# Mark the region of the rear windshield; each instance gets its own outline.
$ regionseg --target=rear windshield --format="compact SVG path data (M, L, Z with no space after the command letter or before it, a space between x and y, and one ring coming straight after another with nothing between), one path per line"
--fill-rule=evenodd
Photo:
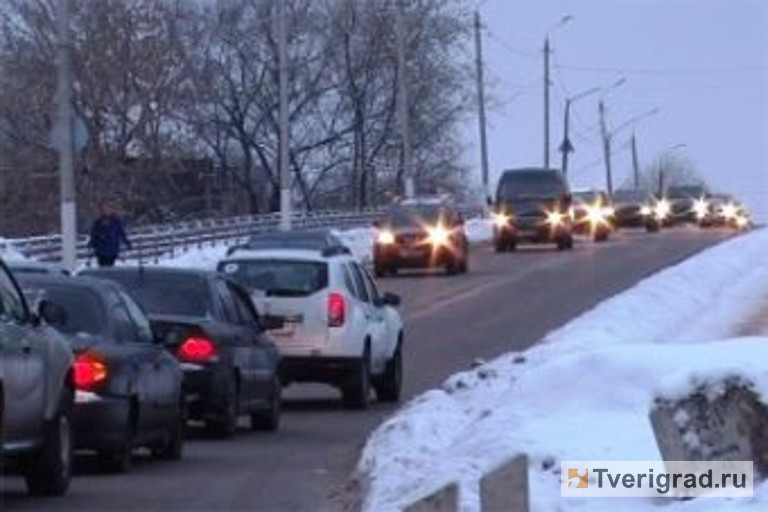
M416 205L412 206L402 206L389 209L387 220L389 224L395 227L415 227L427 224L433 225L445 220L444 209L437 205Z
M328 268L326 263L321 262L278 259L249 259L247 260L231 260L219 263L219 271L224 273L235 282L248 289L260 290L270 296L293 297L301 297L310 295L328 287Z
M504 174L501 179L498 189L498 199L503 200L513 198L528 196L545 196L549 197L561 195L565 193L565 187L563 181L558 173L554 172L538 171L512 171Z
M341 241L329 235L320 233L292 233L291 235L277 234L273 236L267 235L260 235L252 237L245 246L249 249L290 248L297 249L322 250L330 246L342 246Z
M65 313L65 320L63 324L55 325L56 329L73 336L82 333L93 335L104 334L107 329L106 316L102 302L96 293L86 288L70 286L25 284L22 289L30 304L44 299L52 302L61 307Z
M198 276L193 275L146 273L142 275L137 272L126 273L114 272L94 275L102 278L106 278L122 284L139 304L151 315L172 315L198 317L206 317L211 309L208 287L204 279Z

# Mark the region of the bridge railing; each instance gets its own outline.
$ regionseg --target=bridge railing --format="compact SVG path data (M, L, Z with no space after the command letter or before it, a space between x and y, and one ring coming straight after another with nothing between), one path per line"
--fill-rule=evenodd
M132 243L132 249L124 252L121 256L127 259L141 259L147 261L157 261L194 248L199 248L218 243L239 243L254 234L278 230L280 218L278 213L265 214L203 219L189 221L143 226L128 230L128 236ZM292 223L296 229L318 229L323 228L346 229L370 225L372 221L383 213L383 209L370 209L362 211L353 211L293 212ZM12 239L8 241L28 257L45 262L60 261L61 241L61 234ZM78 260L84 261L90 258L87 234L78 235L77 248ZM464 215L472 215L481 212L480 208L472 206L458 208Z

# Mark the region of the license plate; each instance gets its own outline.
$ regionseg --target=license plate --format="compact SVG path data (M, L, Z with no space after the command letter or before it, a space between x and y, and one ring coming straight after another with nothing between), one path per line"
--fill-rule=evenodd
M399 252L400 256L404 258L410 258L421 257L422 255L422 251L418 249L410 248L402 248Z
M268 334L278 337L292 337L296 330L297 323L293 322L285 322L282 328L270 330Z

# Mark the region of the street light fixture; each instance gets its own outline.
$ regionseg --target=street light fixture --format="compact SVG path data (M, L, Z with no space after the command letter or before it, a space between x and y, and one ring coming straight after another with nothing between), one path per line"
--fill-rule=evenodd
M557 29L568 23L575 18L571 15L565 15L554 25L546 31L544 45L544 168L549 168L550 164L550 94L550 55L551 51L550 46L550 35Z

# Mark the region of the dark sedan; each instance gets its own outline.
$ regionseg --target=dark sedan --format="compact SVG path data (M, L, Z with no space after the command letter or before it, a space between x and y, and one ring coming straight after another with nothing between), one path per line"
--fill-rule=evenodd
M573 216L573 228L575 232L590 236L594 241L599 242L606 241L614 230L616 222L615 217L615 211L606 193L602 191L585 191L574 193L572 206Z
M267 336L247 292L224 276L214 272L165 268L120 268L87 270L86 274L116 281L124 286L147 311L154 328L181 363L184 374L184 389L188 399L190 418L205 421L209 429L220 436L231 436L235 432L239 415L249 413L252 429L276 430L279 424L281 386L278 375L279 355L273 343Z
M666 222L668 214L668 206L665 202L657 201L650 192L640 189L619 189L613 195L613 203L614 215L617 228L643 227L650 232L658 231Z
M429 268L442 267L450 274L464 273L468 271L469 261L469 244L465 234L463 220L459 214L449 206L445 204L426 202L415 202L391 207L384 218L374 223L378 231L374 244L373 256L375 273L379 277L389 274L396 274L400 268Z
M73 418L75 437L75 448L97 452L103 466L110 471L125 471L130 465L133 448L148 447L159 458L176 459L181 458L186 417L181 372L178 362L155 339L148 319L143 311L120 286L112 282L83 277L73 278L49 275L21 275L19 281L26 296L33 301L45 300L51 305L47 317L52 326L66 336L75 355L74 371L75 403Z
M670 205L670 221L673 223L707 223L711 213L708 206L707 199L709 194L705 186L698 185L681 185L677 186L672 186L667 189L665 196Z

